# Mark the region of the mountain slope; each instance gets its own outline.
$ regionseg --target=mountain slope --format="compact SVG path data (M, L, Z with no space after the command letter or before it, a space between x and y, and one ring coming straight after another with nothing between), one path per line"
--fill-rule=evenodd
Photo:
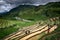
M49 23L50 25L52 22L51 23L49 22L50 20L49 20L50 18L54 18L54 17L60 17L60 2L52 2L52 3L49 3L45 5L40 5L40 6L21 5L19 7L15 8L10 11L11 12L5 13L5 14L0 14L0 38L2 38L7 35L16 31L20 28L24 27L24 26L28 26L31 25L37 22L36 21L40 21L41 22L43 21L46 24L47 23L47 24ZM25 20L28 20L32 22L27 22L27 21L25 21ZM16 19L16 16L18 19ZM3 30L1 31L1 30ZM10 31L10 30L12 30ZM2 31L4 31L2 32ZM23 21L24 20L24 21ZM60 21L59 21L60 22ZM13 30L14 29L14 30ZM6 32L7 32L7 33ZM4 33L5 33L5 34Z

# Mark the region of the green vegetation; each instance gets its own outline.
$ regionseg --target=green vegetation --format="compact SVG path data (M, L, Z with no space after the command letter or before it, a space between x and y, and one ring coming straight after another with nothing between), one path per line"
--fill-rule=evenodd
M9 26L4 28L0 28L0 38L3 38L5 36L17 31L18 30L23 28L24 27L34 24L34 22L31 23L21 22L13 25L11 25Z
M50 22L50 20L48 19L56 17L60 17L60 2L54 2L56 3L53 2L51 3L49 3L45 5L37 6L33 6L25 5L27 6L23 5L25 6L21 5L18 7L14 9L13 9L9 12L3 15L0 15L0 39L1 39L7 35L17 31L18 30L23 27L28 27L26 26L32 25L38 21L41 21L39 22L43 21L43 22L48 24L49 22L49 24L53 23L54 25L54 22ZM32 22L25 21L21 20L23 19L28 20ZM20 18L22 19L19 19L19 20L14 17ZM60 21L59 20L59 22L60 22ZM2 30L2 31L1 32L1 30Z
M60 38L60 33L50 36L49 35L49 39L47 36L45 40L59 40Z
M40 40L44 39L45 40L60 40L60 25L58 25L58 28L53 32L47 35L46 35L41 39L42 38L38 39Z
M23 22L23 21L14 21L13 19L11 24L9 22L11 21L8 22L9 23L9 25L7 24L7 25L5 24L5 25L1 25L1 26L4 26L0 28L0 38L3 38L4 36L11 34L11 33L16 32L17 30L22 29L23 27L26 27L34 24L34 22ZM4 23L3 24L4 24Z

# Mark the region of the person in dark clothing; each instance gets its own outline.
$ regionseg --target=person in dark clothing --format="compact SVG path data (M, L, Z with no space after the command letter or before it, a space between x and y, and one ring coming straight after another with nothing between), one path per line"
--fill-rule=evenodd
M48 34L49 32L51 27L48 23Z
M30 32L31 31L27 30L26 29L25 34L30 34Z

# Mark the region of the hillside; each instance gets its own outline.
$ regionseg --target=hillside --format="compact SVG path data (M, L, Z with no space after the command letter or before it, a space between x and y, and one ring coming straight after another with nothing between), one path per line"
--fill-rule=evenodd
M54 18L54 17L60 17L60 2L56 2L54 3L54 2L49 3L45 5L40 5L40 6L21 5L18 7L11 10L10 12L4 14L0 14L0 39L4 37L7 35L17 31L19 29L23 27L26 27L27 26L35 24L37 21L43 22L48 24L48 23L52 25L54 24L54 22L49 22L50 20L49 20L50 18ZM57 24L60 24L56 22ZM26 22L25 20L27 20ZM50 23L53 23L53 24ZM31 21L29 22L29 21ZM48 22L47 22L48 21ZM60 22L60 21L59 21ZM2 30L2 31L1 30Z
M24 5L20 5L20 6L16 8L11 10L10 12L4 14L7 14L5 15L0 15L4 18L8 17L12 18L17 16L18 17L28 19L32 18L30 19L34 19L33 18L32 16L36 17L34 16L41 16L39 15L44 13L46 15L45 13L47 12L48 16L51 12L53 15L55 14L59 15L60 7L60 2L54 2L56 3L51 2L53 3L49 3L45 5L37 6ZM27 18L28 17L29 17L31 18ZM31 13L31 11L32 11L32 12ZM44 11L44 12L43 13L43 11ZM54 11L55 11L55 12L54 13Z

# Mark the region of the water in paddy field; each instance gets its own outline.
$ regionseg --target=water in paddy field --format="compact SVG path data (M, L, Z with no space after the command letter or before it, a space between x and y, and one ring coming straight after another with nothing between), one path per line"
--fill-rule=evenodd
M49 2L59 2L60 0L0 0L0 13L8 12L12 9L20 5L34 5L35 6L44 5Z

